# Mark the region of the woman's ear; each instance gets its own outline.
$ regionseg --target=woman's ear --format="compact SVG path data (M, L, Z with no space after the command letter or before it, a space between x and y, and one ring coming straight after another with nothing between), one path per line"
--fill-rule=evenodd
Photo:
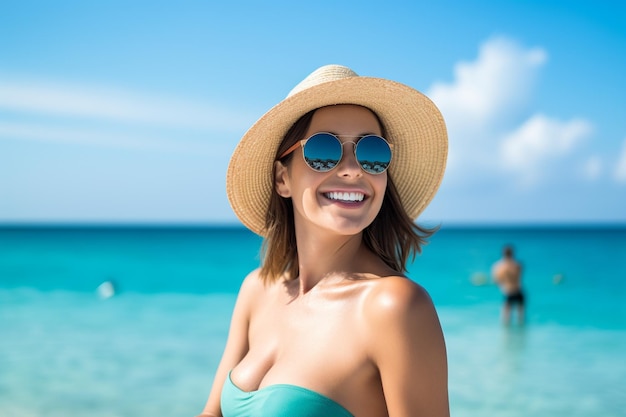
M279 195L285 198L291 197L291 193L289 184L288 169L286 166L279 161L275 161L275 176L274 181L276 190Z

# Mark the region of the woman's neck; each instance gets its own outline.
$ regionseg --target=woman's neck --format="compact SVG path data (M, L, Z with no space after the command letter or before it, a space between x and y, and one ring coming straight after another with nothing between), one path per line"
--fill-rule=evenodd
M355 235L346 236L308 230L300 233L296 232L296 239L299 267L299 293L306 293L318 284L322 280L331 276L335 277L339 274L350 274L358 271L358 267L368 251L364 246L362 240L362 233Z

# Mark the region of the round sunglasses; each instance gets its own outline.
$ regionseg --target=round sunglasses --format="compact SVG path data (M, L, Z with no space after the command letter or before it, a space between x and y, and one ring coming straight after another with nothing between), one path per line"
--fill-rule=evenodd
M392 145L387 142L384 138L376 135L372 135L356 136L360 139L355 142L350 141L342 142L337 135L326 132L322 132L314 134L308 138L299 141L284 152L278 159L282 159L291 153L300 146L302 147L304 160L309 167L318 172L326 172L335 168L340 162L343 156L343 145L351 142L354 146L354 155L361 169L367 173L377 175L386 171L390 164L392 157Z

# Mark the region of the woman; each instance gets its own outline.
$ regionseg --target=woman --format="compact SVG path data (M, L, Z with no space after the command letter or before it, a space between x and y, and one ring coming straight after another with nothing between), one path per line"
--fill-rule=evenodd
M227 192L234 211L247 227L265 238L262 266L244 279L234 310L228 339L203 416L279 416L302 417L325 416L388 417L449 416L445 343L437 315L426 290L403 275L408 258L415 254L431 233L412 222L434 196L443 176L447 151L447 136L442 116L430 100L412 88L389 80L361 77L346 67L331 65L316 70L298 85L287 98L267 112L244 136L231 158L227 176Z

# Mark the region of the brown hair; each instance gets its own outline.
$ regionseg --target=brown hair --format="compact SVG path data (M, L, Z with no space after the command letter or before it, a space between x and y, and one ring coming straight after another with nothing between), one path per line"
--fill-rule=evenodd
M375 219L363 232L363 243L394 270L402 273L406 272L406 264L409 259L413 260L427 240L438 228L428 229L418 226L408 215L401 204L400 197L388 171L387 187L381 208ZM262 248L262 263L260 275L265 282L271 282L286 274L288 280L298 278L299 268L294 223L292 199L280 197L273 187L266 215L266 236ZM312 110L296 121L284 137L275 155L280 155L304 137L316 110ZM287 163L295 152L284 157L280 162ZM376 116L384 137L385 135L384 126L373 111ZM275 168L271 177L275 179Z

